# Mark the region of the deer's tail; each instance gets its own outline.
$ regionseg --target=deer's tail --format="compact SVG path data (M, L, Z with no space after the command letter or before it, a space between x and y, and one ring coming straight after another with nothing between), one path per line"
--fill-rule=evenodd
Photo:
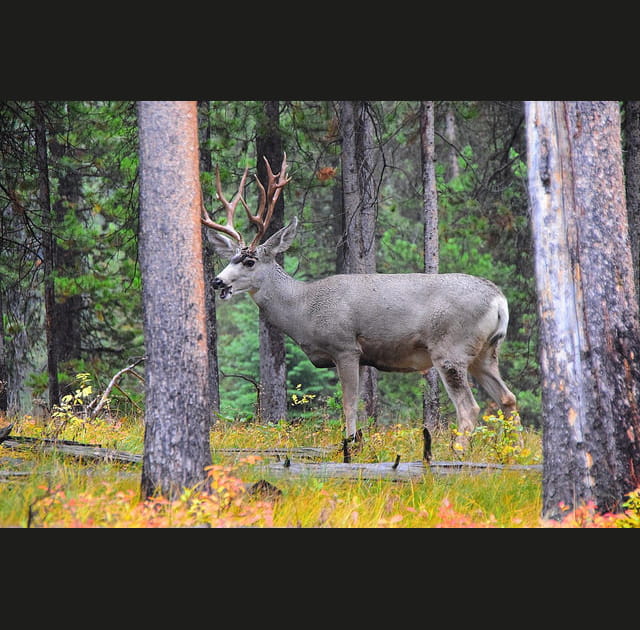
M495 330L489 339L489 345L491 346L498 345L506 336L509 319L508 303L502 294L496 301L496 328Z

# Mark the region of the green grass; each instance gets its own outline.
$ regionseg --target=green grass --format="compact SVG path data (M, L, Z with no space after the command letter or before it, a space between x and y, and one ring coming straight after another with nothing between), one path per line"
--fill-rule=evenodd
M170 502L160 498L144 502L139 499L140 465L81 461L55 453L13 450L0 446L0 470L31 471L30 476L0 481L0 527L189 527L199 525L218 527L328 527L339 528L492 527L517 528L546 526L541 520L541 472L529 471L484 471L480 474L426 475L421 481L403 482L306 478L289 480L267 474L256 456L230 458L215 449L233 448L258 449L309 446L331 447L331 461L343 461L339 447L342 437L341 425L335 421L311 420L295 425L284 423L266 425L220 420L210 433L214 462L209 474L214 491L206 495L188 488L180 499ZM123 418L115 422L83 422L76 418L66 424L44 426L27 417L18 419L13 434L47 437L54 431L61 437L141 454L143 446L143 430L141 420ZM501 430L505 423L494 417L472 441L472 447L463 459L509 463L540 463L541 436L533 430L522 431L523 446L509 447L510 434ZM403 462L421 460L422 438L420 426L366 427L364 447L353 458L353 462L393 461L398 454ZM453 460L456 456L450 445L452 431L444 431L434 435L434 460ZM265 479L282 491L278 498L248 495L246 488L258 479Z
M274 514L274 525L284 527L480 527L486 526L505 527L537 526L540 509L540 481L537 475L494 474L480 475L462 474L444 478L426 477L424 481L414 482L316 480L310 479L287 485L285 499L281 500Z

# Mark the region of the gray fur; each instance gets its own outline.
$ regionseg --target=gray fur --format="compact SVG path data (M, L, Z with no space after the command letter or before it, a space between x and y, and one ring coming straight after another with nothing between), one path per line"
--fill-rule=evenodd
M474 428L479 410L468 383L468 371L472 374L498 404L507 411L516 411L516 398L503 382L498 369L498 350L506 334L509 316L507 302L499 288L487 279L460 273L442 274L372 274L336 275L308 282L296 281L275 262L275 256L289 247L295 237L297 218L255 249L256 262L250 268L241 262L229 264L216 278L216 286L223 289L222 296L228 298L236 293L248 291L267 319L296 341L316 367L336 367L343 386L343 404L348 438L356 434L356 423L360 365L371 365L381 370L407 372L424 372L435 366L456 408L460 446L466 446L468 433ZM217 233L213 244L220 255L229 259L240 251L225 237Z

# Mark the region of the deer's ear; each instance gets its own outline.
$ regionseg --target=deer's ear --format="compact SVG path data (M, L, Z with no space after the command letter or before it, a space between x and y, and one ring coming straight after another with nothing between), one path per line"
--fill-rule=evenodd
M222 234L216 231L210 230L206 230L207 238L219 256L224 259L231 259L237 252L238 248L238 244Z
M263 244L260 247L265 254L271 256L275 256L280 253L286 251L290 246L295 238L298 221L297 217L294 217L289 225L284 227L274 234Z

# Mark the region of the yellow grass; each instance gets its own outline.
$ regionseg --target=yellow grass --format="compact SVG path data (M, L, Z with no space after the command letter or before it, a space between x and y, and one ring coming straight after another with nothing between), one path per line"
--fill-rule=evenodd
M332 448L329 460L342 461L339 445L343 434L339 423L328 421L308 421L295 425L284 423L265 425L220 420L210 433L214 464L208 472L212 491L204 495L199 488L185 490L182 498L171 502L160 498L144 502L139 499L140 465L80 461L57 454L17 451L0 446L0 470L30 470L29 477L0 481L0 527L257 527L350 528L487 527L519 528L547 526L541 520L541 474L537 472L485 471L479 474L461 473L449 476L427 475L421 481L403 482L306 478L286 480L267 474L259 457L222 455L218 449L257 449L319 446ZM353 458L354 462L393 461L398 454L403 462L421 460L422 434L419 426L395 425L366 429L364 446ZM58 437L141 453L143 445L143 429L140 419L123 418L113 421L77 422L58 428ZM475 440L466 458L478 461L496 461L504 456L504 444L484 436ZM539 434L529 430L523 432L524 446L514 457L522 463L540 462L541 443ZM47 436L53 430L27 417L19 419L12 434ZM434 460L450 460L456 457L450 446L450 430L434 435ZM281 491L277 496L247 493L248 487L262 478Z

